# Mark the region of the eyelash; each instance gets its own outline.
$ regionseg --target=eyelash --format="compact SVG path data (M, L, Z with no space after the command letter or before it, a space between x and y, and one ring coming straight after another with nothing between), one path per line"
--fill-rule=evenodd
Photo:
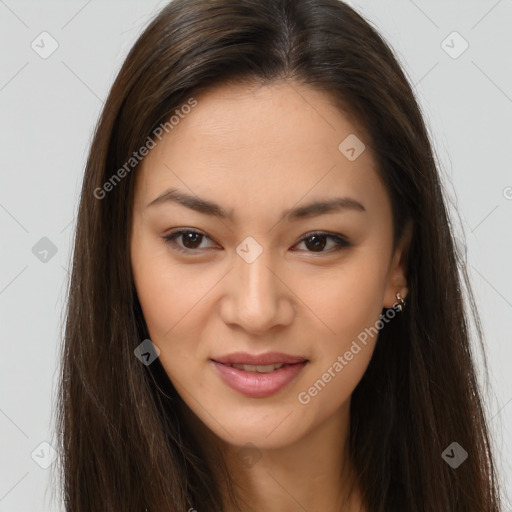
M339 245L333 250L316 252L314 251L305 251L314 254L330 254L351 246L351 244L343 235L324 232L310 232L301 238L298 243L299 244L315 236L332 239ZM187 249L176 245L175 239L176 239L185 234L189 234L191 233L199 235L205 238L209 238L203 233L190 229L185 230L180 230L163 237L167 244L172 245L174 250L182 253L189 254L198 253L202 249Z

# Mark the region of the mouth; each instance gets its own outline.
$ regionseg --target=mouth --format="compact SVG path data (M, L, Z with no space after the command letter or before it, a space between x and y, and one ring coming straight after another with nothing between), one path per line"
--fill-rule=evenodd
M233 353L223 356L214 357L212 360L224 364L230 365L261 366L294 364L303 362L308 360L303 356L299 356L276 352L268 352L256 355L248 353L238 352L237 353Z
M262 365L236 364L226 364L224 365L243 371L247 372L264 373L270 373L275 371L286 366L290 366L283 363L278 364ZM225 363L221 363L219 364L223 364Z
M284 389L299 375L309 362L306 358L273 353L260 356L251 356L238 354L210 360L223 382L232 389L248 397L257 398L262 398L270 396ZM283 359L289 362L276 361L276 357ZM245 362L240 362L240 358L245 358ZM247 359L252 360L247 363Z

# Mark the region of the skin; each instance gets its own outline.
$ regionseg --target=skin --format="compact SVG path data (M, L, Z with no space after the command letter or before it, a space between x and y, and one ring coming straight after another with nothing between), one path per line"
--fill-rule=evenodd
M357 512L362 509L358 485L349 499L350 464L346 447L351 394L365 372L377 339L371 335L354 358L307 404L299 403L298 394L308 390L350 347L364 329L376 325L383 308L395 305L397 292L406 297L405 257L410 228L393 253L391 200L376 171L374 158L369 147L353 162L346 158L337 147L351 133L364 142L364 135L348 116L338 111L327 94L293 82L282 82L262 87L226 84L196 96L198 105L151 151L137 171L131 242L132 267L137 291L151 339L160 351L159 360L188 408L189 425L197 434L208 454L216 446L225 454L231 474L241 487L242 496L257 510L286 512L312 510ZM259 354L272 350L305 357L310 361L295 380L277 393L267 398L248 398L224 384L209 358L240 351ZM363 204L365 212L347 209L289 222L280 219L284 210L316 200L345 196ZM207 216L170 201L146 206L171 187L213 201L234 214L233 221ZM326 237L317 249L311 239L300 241L313 230L343 234L352 244L337 251L335 241ZM237 254L236 248L249 236L256 240L263 252L250 264ZM240 449L248 443L255 445L259 459L249 467L241 462ZM205 237L180 236L171 243L163 238L179 228L200 231ZM176 247L189 248L190 254L178 252Z

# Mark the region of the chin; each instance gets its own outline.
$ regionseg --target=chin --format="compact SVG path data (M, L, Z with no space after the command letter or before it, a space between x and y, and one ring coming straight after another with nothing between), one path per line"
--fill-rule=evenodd
M284 448L295 443L306 435L311 422L300 416L296 410L289 410L281 407L279 414L271 410L267 412L259 411L249 411L245 414L241 413L229 420L224 414L224 420L221 425L209 418L205 426L224 442L232 446L241 448L249 444L254 445L262 450L270 450Z

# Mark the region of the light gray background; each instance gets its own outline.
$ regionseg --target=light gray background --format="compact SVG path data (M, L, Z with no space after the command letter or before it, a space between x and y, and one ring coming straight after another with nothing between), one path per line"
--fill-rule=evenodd
M40 1L0 0L0 124L1 156L0 221L2 232L0 271L1 356L0 365L0 511L57 511L63 508L52 500L48 469L41 468L31 457L34 449L43 462L49 451L39 446L41 442L55 443L51 412L54 407L63 304L79 190L90 138L105 97L127 52L149 20L167 1ZM512 414L511 330L512 306L512 230L512 178L510 156L512 136L512 0L446 1L409 0L361 1L349 2L375 26L393 46L417 92L442 168L442 172L453 206L461 215L458 229L461 250L466 244L469 269L485 332L491 379L486 401L504 489L511 496ZM31 44L45 30L58 42L58 49L45 60L31 48ZM31 250L45 236L58 248L56 254L43 263ZM470 44L467 50L455 59L443 49L447 43L457 53L462 42L449 35L455 30Z

